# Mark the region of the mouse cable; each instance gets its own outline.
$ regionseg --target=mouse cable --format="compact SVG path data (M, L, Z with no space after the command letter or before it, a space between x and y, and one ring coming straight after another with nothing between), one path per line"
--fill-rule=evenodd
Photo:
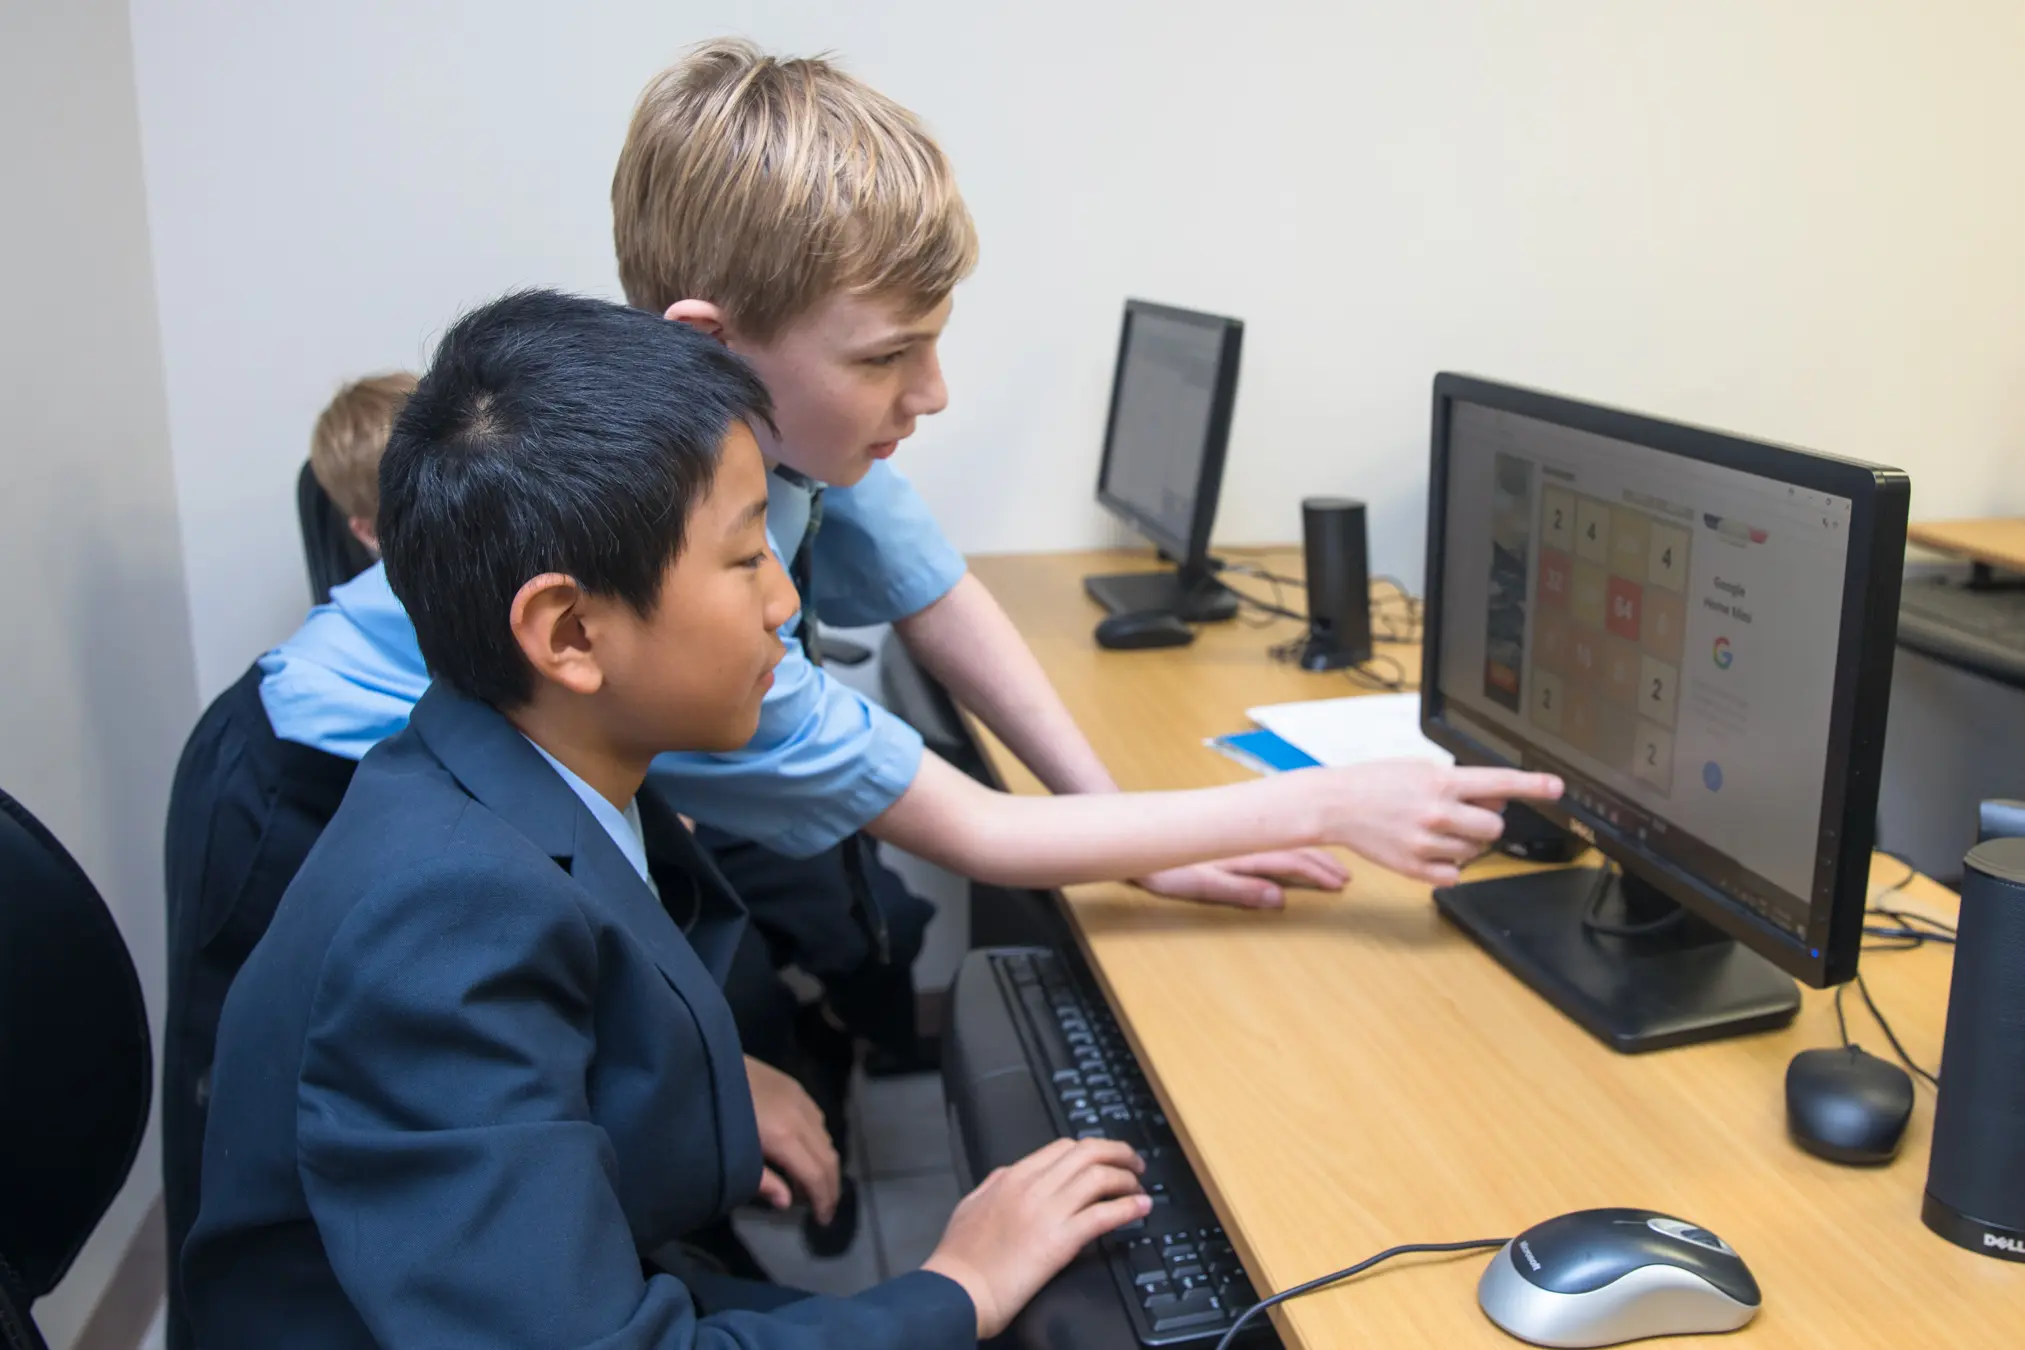
M1246 1323L1277 1303L1283 1303L1355 1275L1362 1275L1377 1263L1421 1251L1479 1251L1485 1247L1501 1247L1510 1241L1509 1237L1477 1237L1465 1243L1406 1243L1400 1247L1389 1247L1374 1257L1366 1257L1357 1264L1282 1291L1247 1307L1217 1343L1217 1350L1229 1350Z
M1869 991L1864 977L1859 970L1854 982L1867 1007L1899 1059L1911 1073L1925 1080L1938 1091L1940 1084L1938 1077L1917 1064L1906 1050ZM1837 987L1833 1002L1841 1041L1845 1048L1853 1047L1854 1043L1849 1035L1843 1005L1843 997L1848 987L1847 983Z

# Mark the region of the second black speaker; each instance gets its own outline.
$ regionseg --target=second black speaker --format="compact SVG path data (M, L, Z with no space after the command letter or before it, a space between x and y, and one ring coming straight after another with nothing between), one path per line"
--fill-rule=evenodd
M2025 1263L2025 838L1995 838L1977 845L1966 857L1923 1219L1941 1237L1984 1255Z
M1339 497L1310 497L1302 502L1306 587L1310 630L1299 661L1304 668L1318 672L1358 665L1369 660L1372 654L1369 569L1365 503Z

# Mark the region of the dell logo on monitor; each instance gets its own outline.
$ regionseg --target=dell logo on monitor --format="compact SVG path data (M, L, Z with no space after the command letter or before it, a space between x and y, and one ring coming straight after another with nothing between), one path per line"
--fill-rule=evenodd
M1999 1249L2017 1256L2025 1256L2025 1239L2003 1236L1996 1233L1986 1232L1983 1238L1983 1245L1987 1248Z

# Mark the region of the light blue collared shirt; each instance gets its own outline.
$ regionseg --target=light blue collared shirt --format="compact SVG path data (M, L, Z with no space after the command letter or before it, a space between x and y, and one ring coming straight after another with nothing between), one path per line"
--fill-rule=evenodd
M727 754L673 753L656 758L649 779L673 809L790 856L812 856L855 832L896 802L917 774L924 747L917 731L808 662L798 642L790 641L762 707L758 731L745 749ZM430 679L411 624L388 584L382 563L333 590L331 603L315 608L299 632L261 658L261 699L277 737L354 760L402 729Z
M824 625L848 627L887 623L913 615L945 595L967 571L963 557L948 541L910 482L887 461L875 461L867 475L852 487L823 489L824 520L812 543L816 611ZM781 558L791 564L806 532L811 510L811 490L778 473L769 475L768 525L774 539L794 544Z
M644 841L644 829L638 810L637 799L630 800L622 812L608 799L539 744L523 734L524 738L557 773L579 798L653 893L659 898L658 887L651 876Z
M898 800L917 774L924 747L917 731L809 663L798 641L791 640L762 706L759 728L745 749L727 754L677 753L657 757L649 779L674 810L791 856L812 856L860 829ZM403 728L430 679L410 622L378 564L333 590L330 602L313 609L299 632L262 657L261 699L278 737L354 760ZM857 486L826 489L814 571L824 621L846 626L890 621L920 611L954 586L966 567L908 481L882 461ZM769 541L784 565L794 557L777 542L791 538L799 549L809 518L809 492L770 474ZM798 635L798 616L783 629L785 639Z

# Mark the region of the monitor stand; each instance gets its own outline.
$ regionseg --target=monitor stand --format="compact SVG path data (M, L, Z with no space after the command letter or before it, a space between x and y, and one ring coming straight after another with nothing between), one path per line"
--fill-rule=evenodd
M1636 1053L1782 1027L1795 1018L1800 1002L1794 980L1644 882L1621 875L1612 882L1597 917L1606 926L1651 928L1644 936L1607 936L1585 925L1600 873L1594 868L1551 870L1468 883L1434 892L1438 907L1518 977L1593 1034L1621 1052Z
M1182 567L1170 572L1121 573L1084 577L1085 592L1112 614L1154 611L1170 613L1189 623L1219 622L1234 618L1238 607L1237 596L1205 569L1195 570Z

